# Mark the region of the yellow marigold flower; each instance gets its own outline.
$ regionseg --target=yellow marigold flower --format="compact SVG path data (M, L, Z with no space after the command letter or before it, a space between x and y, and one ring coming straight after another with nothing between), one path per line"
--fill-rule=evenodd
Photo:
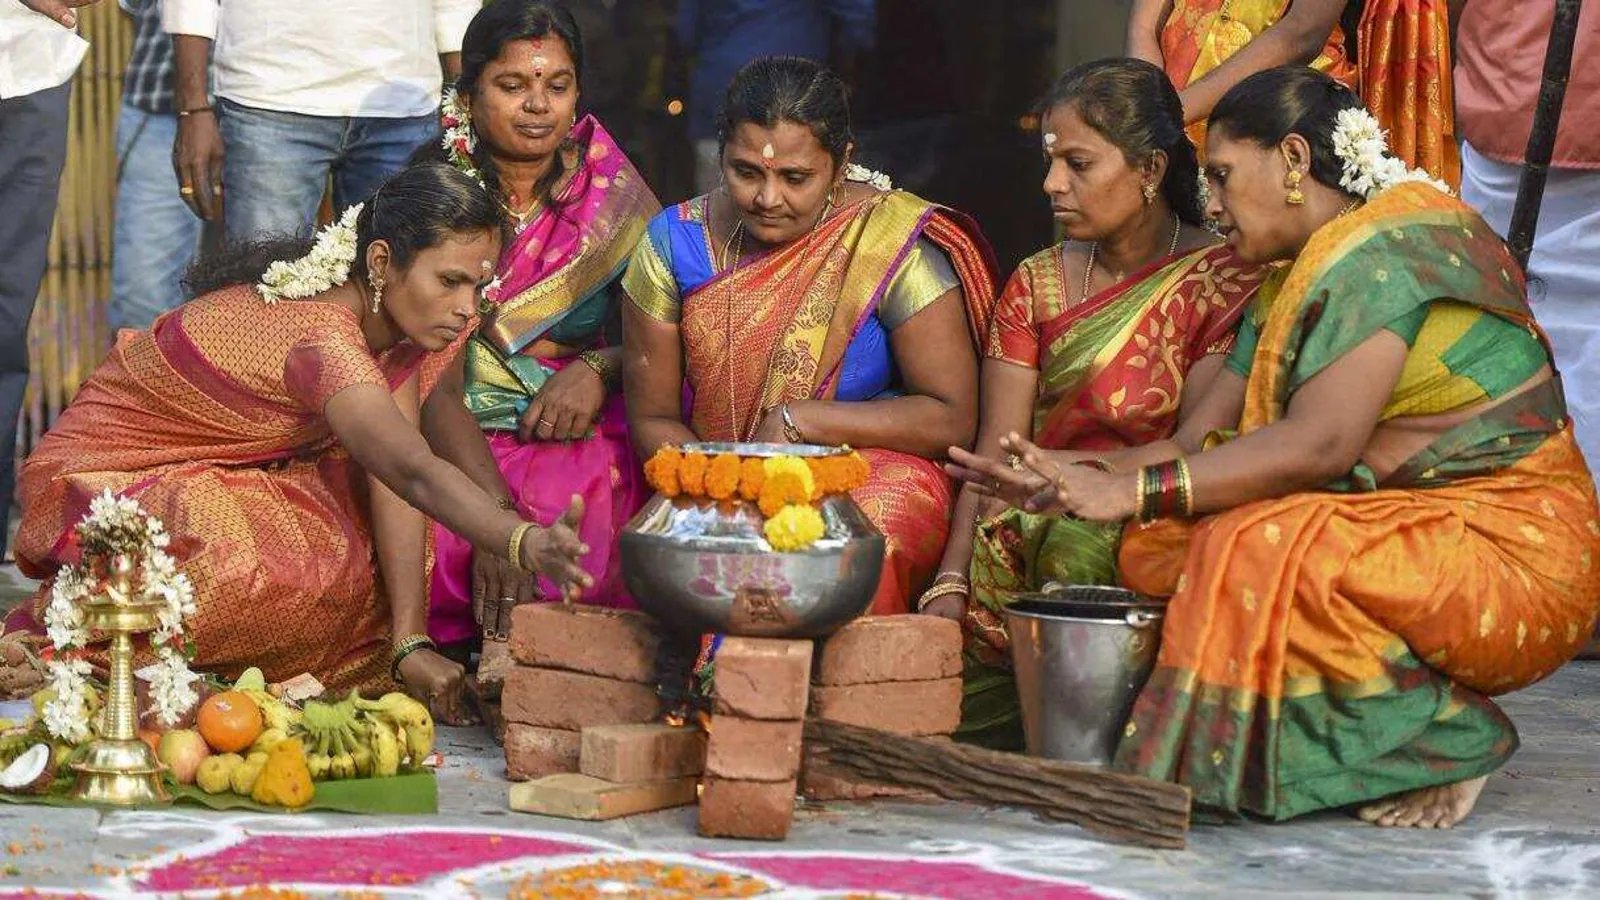
M767 517L775 516L783 507L792 504L809 504L810 492L804 482L792 471L781 471L775 474L769 471L763 483L758 502L762 514Z
M737 493L740 484L741 466L740 458L734 454L723 453L712 458L705 476L705 485L706 493L715 500L727 500Z
M683 455L675 448L663 445L644 466L644 471L647 481L654 490L669 498L677 497L681 492L681 485L679 477L679 468Z
M769 545L777 552L793 552L807 548L823 536L825 529L823 518L816 509L807 504L792 504L783 507L777 514L769 517L762 527Z
M760 458L744 458L741 463L739 493L743 500L754 502L759 499L765 479L765 473L764 460Z
M800 480L805 492L805 500L814 495L815 483L810 466L802 458L791 456L770 457L764 461L765 476L769 480L781 473L790 473Z
M703 454L695 452L684 453L682 461L679 467L679 477L683 493L691 496L700 497L706 494L705 478L709 463L708 458Z

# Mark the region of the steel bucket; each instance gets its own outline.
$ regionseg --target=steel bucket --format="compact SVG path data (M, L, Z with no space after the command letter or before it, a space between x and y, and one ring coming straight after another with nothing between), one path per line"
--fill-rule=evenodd
M1082 764L1105 766L1111 762L1135 700L1153 669L1160 640L1164 604L1120 588L1095 586L1070 586L1022 596L1005 610L1028 754Z

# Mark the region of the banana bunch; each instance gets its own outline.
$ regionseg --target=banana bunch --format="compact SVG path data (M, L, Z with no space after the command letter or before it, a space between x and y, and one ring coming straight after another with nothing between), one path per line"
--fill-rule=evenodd
M433 749L434 737L434 723L426 706L403 692L391 692L376 701L362 699L353 692L349 699L368 722L369 734L373 735L374 775L383 776L396 774L403 762L414 768L420 768Z
M426 706L405 694L394 691L375 701L361 698L357 692L353 691L338 702L308 700L287 733L298 738L305 747L308 767L314 780L394 776L403 766L420 767L433 748L434 725Z
M365 741L365 729L359 720L353 698L347 698L335 703L311 699L305 703L296 730L305 749L308 767L314 780L355 778L371 774L371 752ZM358 754L366 761L366 771L361 771L356 762Z

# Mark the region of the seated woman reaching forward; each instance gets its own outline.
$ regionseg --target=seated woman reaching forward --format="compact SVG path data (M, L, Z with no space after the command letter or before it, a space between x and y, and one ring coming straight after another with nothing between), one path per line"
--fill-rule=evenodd
M1517 748L1516 730L1489 698L1548 676L1580 648L1600 604L1600 518L1593 481L1577 450L1547 348L1528 308L1521 272L1502 242L1476 213L1384 155L1382 133L1353 93L1316 72L1297 67L1259 73L1230 91L1210 118L1208 157L1216 211L1232 245L1248 260L1292 260L1280 293L1248 315L1229 366L1171 440L1110 457L1116 472L1101 472L1012 439L1028 465L1057 482L1028 505L1099 521L1142 520L1125 534L1119 561L1125 583L1134 590L1171 596L1156 670L1137 702L1116 759L1121 768L1190 785L1197 802L1216 810L1282 819L1325 808L1365 803L1361 817L1385 826L1449 827L1470 812L1485 780ZM1011 477L1004 464L964 457L989 480ZM1237 437L1211 432L1238 425Z
M426 637L425 513L524 572L539 572L572 593L593 584L578 560L585 550L575 531L583 512L577 497L551 529L540 528L503 509L448 460L433 455L417 428L418 366L428 354L448 347L469 323L500 248L500 216L480 183L444 163L403 169L319 238L354 263L307 255L309 239L269 240L234 248L190 277L198 298L159 318L148 332L126 332L27 461L18 483L23 512L16 543L19 569L46 579L77 555L73 529L103 490L134 499L166 525L176 562L194 583L197 607L191 626L196 668L232 678L254 664L273 682L310 672L332 691L382 688L392 677L431 705L436 716L453 723L471 719L462 694L462 668L435 652ZM16 609L6 626L39 634L49 584L35 601ZM481 433L469 422L453 447L478 447L460 462L488 456ZM266 277L279 293L257 286L276 261L290 262L291 278Z
M663 445L701 440L844 444L862 449L872 466L871 481L853 495L888 538L888 559L871 609L876 614L905 613L911 597L927 583L945 545L952 487L935 462L949 445L970 443L977 421L977 338L986 332L993 295L993 267L974 228L962 218L906 193L847 178L852 147L845 89L837 76L812 61L770 57L747 65L729 87L721 130L724 188L666 210L651 221L622 282L629 299L624 314L625 394L634 446L646 458ZM685 382L693 395L683 409Z
M1160 70L1144 61L1117 59L1084 64L1060 77L1046 99L1042 128L1048 167L1043 189L1070 241L1044 250L1023 263L1002 292L983 367L979 453L994 453L1004 435L1016 431L1051 449L1106 453L1170 437L1181 409L1204 391L1220 371L1242 312L1265 275L1203 229L1197 156L1184 132L1177 94ZM1003 610L1020 592L1039 591L1046 583L1113 584L1121 523L1084 522L1005 509L964 489L958 503L940 574L921 602L921 611L960 620L966 633L964 707L960 738L1005 749L1021 749L1021 725Z

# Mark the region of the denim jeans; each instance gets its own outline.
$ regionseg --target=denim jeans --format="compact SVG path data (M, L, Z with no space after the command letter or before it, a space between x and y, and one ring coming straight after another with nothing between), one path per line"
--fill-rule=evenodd
M409 118L327 117L256 109L219 98L220 128L226 154L223 173L225 231L231 241L262 233L309 233L329 174L332 178L334 207L339 210L366 199L386 178L403 167L414 150L439 135L438 118L432 115Z
M67 145L70 83L15 98L0 99L0 554L4 553L15 484L15 456L19 418L29 375L28 327L47 265L49 241Z
M176 115L151 113L125 104L120 111L116 136L119 173L114 222L113 287L107 318L113 329L145 329L159 315L186 300L179 279L197 252L203 224L181 199L171 157L177 126Z

